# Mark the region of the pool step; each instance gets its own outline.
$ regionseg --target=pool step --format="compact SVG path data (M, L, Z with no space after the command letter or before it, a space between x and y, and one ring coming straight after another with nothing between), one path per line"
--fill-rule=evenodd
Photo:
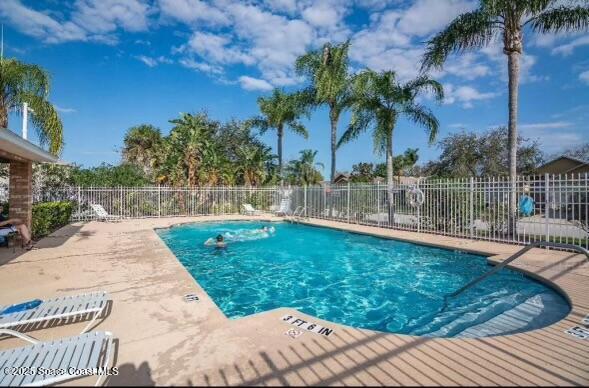
M545 326L553 321L552 317L559 312L562 307L562 302L556 295L548 293L542 293L528 299L515 307L500 314L482 323L469 327L454 336L458 338L470 338L512 334L531 330Z

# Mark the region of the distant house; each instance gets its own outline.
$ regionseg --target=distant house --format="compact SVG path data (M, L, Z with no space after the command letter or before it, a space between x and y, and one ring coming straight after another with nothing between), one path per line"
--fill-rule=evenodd
M335 177L334 178L334 184L344 184L349 182L350 180L350 174L344 173L337 173Z
M537 168L537 174L580 174L589 173L589 162L567 156L563 155L546 163L541 166Z

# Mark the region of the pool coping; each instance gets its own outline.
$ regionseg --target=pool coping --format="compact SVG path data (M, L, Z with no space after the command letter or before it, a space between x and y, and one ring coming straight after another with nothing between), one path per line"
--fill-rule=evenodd
M233 320L226 317L154 230L169 225L208 221L268 221L281 219L268 216L250 217L230 215L201 217L129 220L114 224L96 222L80 223L64 229L41 241L39 247L0 267L0 304L47 295L105 289L113 299L112 313L96 329L112 331L120 341L117 363L123 372L119 378L111 380L112 384L205 385L532 385L589 385L589 341L576 339L563 332L589 314L589 265L576 254L532 249L514 269L527 271L560 286L571 298L572 312L561 321L547 327L523 333L475 339L414 337L359 329L321 320L289 308L281 308ZM475 253L488 252L499 262L521 246L422 234L311 219L318 226L330 226L421 243ZM305 331L296 339L285 336L285 330L296 327L279 319L286 313L333 328L335 332L328 337ZM37 338L52 339L74 334L83 322L33 332ZM193 305L180 299L185 293L196 293L201 300ZM0 340L0 349L22 345L11 340ZM36 287L23 287L23 279ZM53 243L63 235L64 242Z

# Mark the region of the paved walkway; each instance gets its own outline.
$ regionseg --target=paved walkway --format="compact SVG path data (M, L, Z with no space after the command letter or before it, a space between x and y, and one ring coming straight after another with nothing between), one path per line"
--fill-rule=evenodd
M356 329L322 321L290 309L280 309L235 320L227 319L152 230L177 223L224 219L244 219L237 216L132 220L116 223L89 222L70 225L42 240L36 250L18 255L0 248L0 305L42 296L72 294L94 290L107 290L113 298L112 312L96 329L112 331L119 340L117 361L121 374L109 380L108 384L211 385L301 385L375 385L589 385L589 341L576 339L562 331L579 323L589 312L589 266L580 255L556 251L533 250L518 262L517 267L548 280L565 291L574 307L567 318L547 328L510 336L476 339L436 339L388 334ZM494 255L491 260L501 260L517 250L516 246L313 220L314 224ZM284 334L292 326L280 320L287 313L335 330L329 337L308 332L294 340ZM54 327L29 333L44 340L76 334L84 323ZM183 295L195 292L202 299L196 303L185 303ZM21 344L13 339L2 339L0 350ZM87 378L76 383L93 383Z

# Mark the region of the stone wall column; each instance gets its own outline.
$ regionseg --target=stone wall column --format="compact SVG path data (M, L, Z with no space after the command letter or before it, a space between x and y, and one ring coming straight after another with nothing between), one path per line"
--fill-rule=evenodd
M21 219L29 228L31 227L32 213L32 163L27 161L21 162L11 161L9 171L9 217Z

